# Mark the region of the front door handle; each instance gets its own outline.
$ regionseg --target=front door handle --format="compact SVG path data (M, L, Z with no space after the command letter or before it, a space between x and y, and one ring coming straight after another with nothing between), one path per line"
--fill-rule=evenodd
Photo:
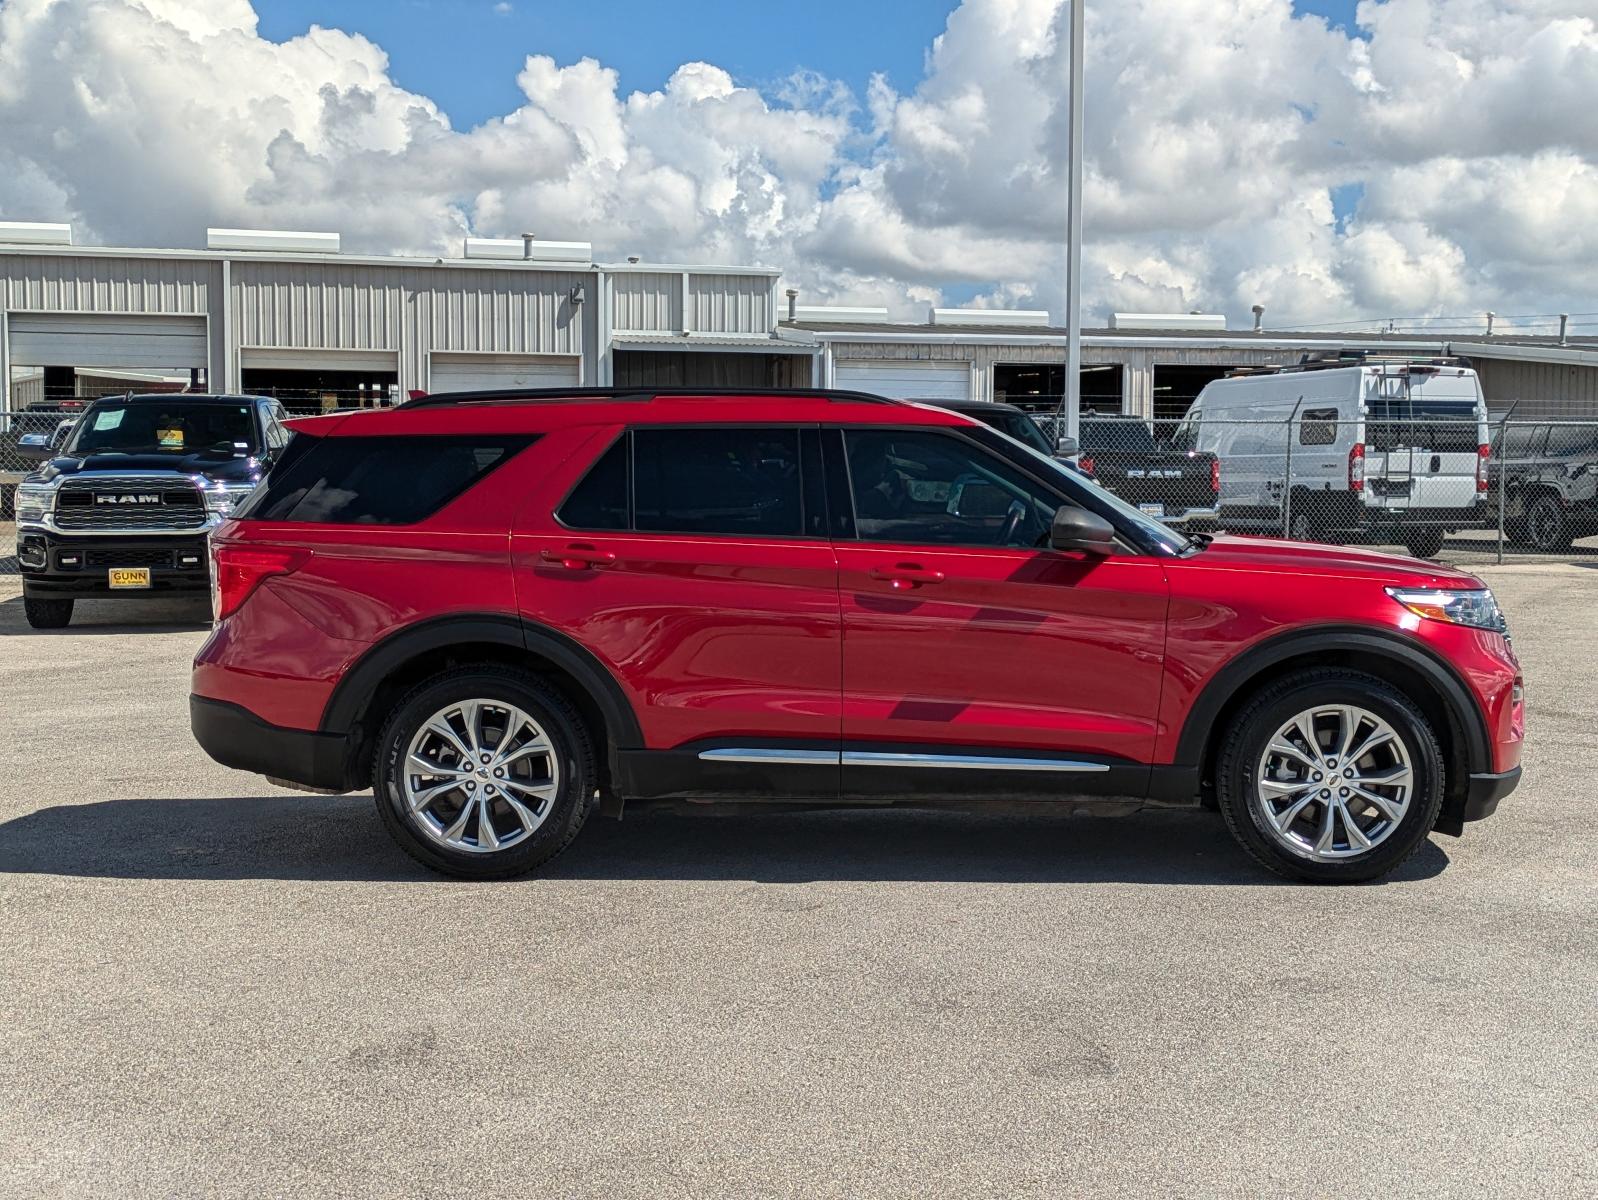
M612 552L600 550L591 545L581 544L572 544L560 549L545 549L540 552L540 559L547 564L557 565L569 570L598 569L614 563L617 556Z
M871 579L888 582L895 590L905 590L914 588L923 584L933 584L943 582L946 576L942 571L924 568L912 563L904 563L889 567L873 568L869 573Z

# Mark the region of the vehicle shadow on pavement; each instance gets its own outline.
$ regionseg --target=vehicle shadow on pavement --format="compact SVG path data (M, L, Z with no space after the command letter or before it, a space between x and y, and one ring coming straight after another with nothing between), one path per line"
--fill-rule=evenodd
M28 625L24 615L21 595L0 601L0 636L61 637L149 632L204 631L211 623L210 603L207 597L155 597L132 602L117 600L85 600L76 602L71 625L61 630L35 630Z
M1146 812L1123 818L881 809L868 811L782 812L705 815L658 811L630 814L620 823L594 816L569 850L537 874L544 879L800 882L817 881L1216 884L1258 885L1282 882L1253 864L1232 841L1219 817L1210 813ZM0 873L207 880L438 881L390 843L367 796L328 798L287 795L236 799L130 799L42 809L0 825ZM1435 877L1448 865L1448 855L1432 840L1387 881L1397 883Z

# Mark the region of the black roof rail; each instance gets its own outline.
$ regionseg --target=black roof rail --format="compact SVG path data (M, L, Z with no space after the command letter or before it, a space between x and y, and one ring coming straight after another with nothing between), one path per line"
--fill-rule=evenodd
M437 393L419 396L397 405L396 409L409 409L483 403L575 402L598 400L633 402L646 402L663 397L775 397L823 399L834 402L853 403L900 404L898 400L865 392L819 388L713 388L667 387L653 388L633 386L479 390Z

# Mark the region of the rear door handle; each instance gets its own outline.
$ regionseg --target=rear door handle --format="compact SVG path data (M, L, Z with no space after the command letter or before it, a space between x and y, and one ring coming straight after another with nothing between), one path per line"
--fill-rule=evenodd
M600 550L590 545L580 544L572 544L560 549L545 549L540 552L540 557L543 562L571 570L596 569L613 564L617 556L612 552Z
M920 585L940 583L944 581L945 575L942 571L922 568L915 564L906 563L888 567L873 568L869 573L872 579L889 582L891 586L897 590L911 589Z

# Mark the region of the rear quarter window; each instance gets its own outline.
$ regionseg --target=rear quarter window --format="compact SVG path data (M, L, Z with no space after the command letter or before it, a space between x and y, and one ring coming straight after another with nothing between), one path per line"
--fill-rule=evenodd
M241 519L309 523L405 525L425 519L477 483L536 439L530 436L309 437L296 433L282 459L236 515Z

